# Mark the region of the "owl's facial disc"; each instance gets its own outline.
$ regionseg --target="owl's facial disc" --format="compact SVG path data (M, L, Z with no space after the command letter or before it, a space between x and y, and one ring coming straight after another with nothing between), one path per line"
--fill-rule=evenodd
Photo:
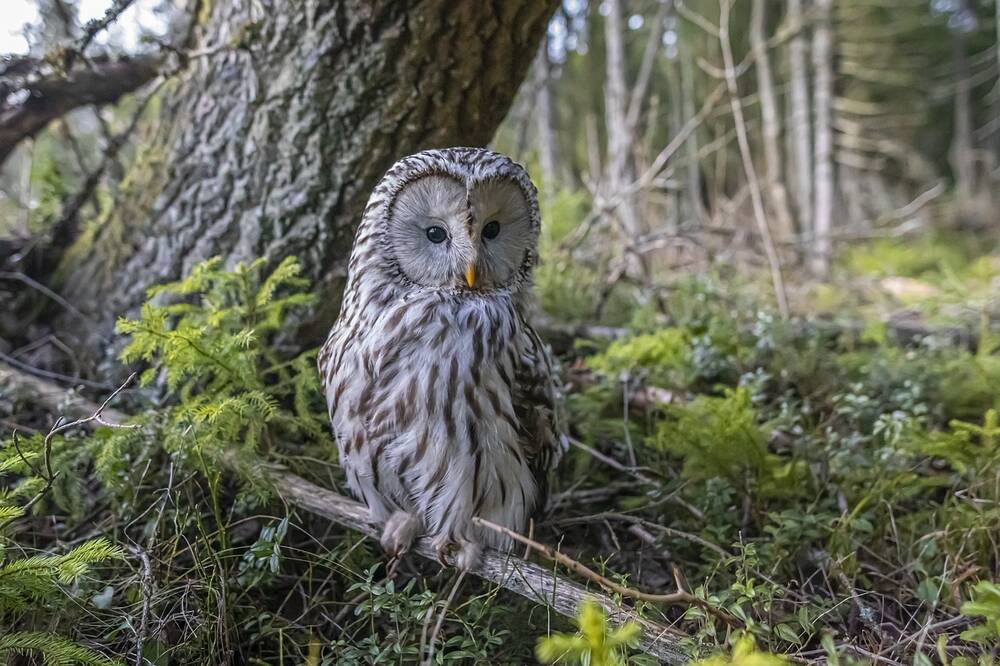
M473 290L487 290L507 286L519 271L535 242L528 205L519 186L514 181L498 180L475 184L469 188L455 178L439 175L428 175L406 184L396 197L388 220L388 235L391 249L400 268L409 280L424 286Z

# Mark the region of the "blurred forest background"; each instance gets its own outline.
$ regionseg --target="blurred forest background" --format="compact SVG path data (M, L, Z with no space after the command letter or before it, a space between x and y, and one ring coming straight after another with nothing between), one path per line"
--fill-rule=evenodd
M42 655L65 663L526 663L544 661L656 663L996 664L1000 658L1000 7L994 0L517 0L501 3L221 0L6 0L0 66L0 591L0 656L20 665ZM583 611L577 629L544 599L522 599L494 582L464 581L417 558L389 571L373 543L316 515L273 477L274 464L328 489L344 489L313 368L315 351L336 315L354 225L377 178L398 156L439 145L488 145L525 163L539 188L543 213L542 262L536 276L539 330L564 360L574 443L536 537L607 578L575 578L601 594L609 621ZM642 639L619 633L603 648L602 636L628 619L642 624ZM679 595L655 600L608 587L608 583Z

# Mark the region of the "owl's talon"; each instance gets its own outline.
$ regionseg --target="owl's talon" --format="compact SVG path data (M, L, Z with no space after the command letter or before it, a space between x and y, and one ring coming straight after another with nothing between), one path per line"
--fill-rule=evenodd
M477 543L463 539L441 539L434 542L436 558L443 567L453 566L463 571L467 571L475 567L479 561L482 547Z
M395 511L386 522L381 537L380 542L383 548L391 557L399 558L409 550L420 526L420 520L413 514L402 511Z
M446 558L451 547L451 542L446 540L442 540L434 542L434 548L437 562L444 568L450 567L450 565Z

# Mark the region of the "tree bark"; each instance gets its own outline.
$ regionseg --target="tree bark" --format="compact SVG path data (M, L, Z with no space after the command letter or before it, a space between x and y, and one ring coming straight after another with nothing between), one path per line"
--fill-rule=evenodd
M765 162L765 170L764 179L769 205L775 217L775 234L778 239L787 239L792 237L795 232L795 225L789 208L784 180L784 171L780 145L781 131L774 83L767 46L765 6L764 0L753 0L751 12L750 41L755 60L762 122L762 134Z
M799 29L791 39L788 48L790 88L790 123L789 134L792 144L791 154L792 158L791 180L794 184L794 198L800 223L804 231L814 229L813 210L812 145L811 116L808 73L807 47L803 28ZM803 0L789 0L787 16L789 23L800 24L803 19Z
M816 0L817 22L813 39L813 63L815 74L814 92L815 128L814 213L812 269L818 275L825 275L829 268L834 198L834 171L832 106L834 88L832 36L832 14L833 0Z
M337 314L354 229L373 186L396 159L425 148L455 145L485 145L503 118L531 62L557 0L453 3L445 0L262 0L254 3L222 0L205 4L195 33L200 50L217 53L194 60L180 85L162 100L159 128L151 144L142 147L112 215L93 224L67 254L59 273L64 295L103 324L82 340L84 347L99 351L106 344L114 318L140 305L149 286L181 276L202 259L221 255L228 265L263 255L275 261L294 254L321 295L320 303L296 331L296 345L314 344L322 339ZM65 332L74 323L67 319L60 328Z

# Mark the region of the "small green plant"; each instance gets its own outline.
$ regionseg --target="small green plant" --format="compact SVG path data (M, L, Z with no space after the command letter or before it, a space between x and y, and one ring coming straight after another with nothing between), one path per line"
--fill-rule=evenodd
M732 650L729 655L720 654L693 662L692 666L782 666L788 663L787 659L779 655L758 651L754 640L751 635L741 634L734 639Z
M785 461L768 451L766 437L758 422L759 418L748 388L726 389L722 397L701 395L689 403L669 406L667 417L659 426L655 440L656 446L682 459L684 464L682 473L685 477L700 480L718 477L726 480L735 488L748 492L755 488L767 495L785 495L799 491L803 471L799 462Z
M576 622L580 631L575 634L558 633L539 639L536 649L536 657L544 663L579 663L592 666L618 666L624 664L627 649L638 641L641 631L639 625L631 621L616 629L610 628L605 611L595 603L588 601L580 605Z
M980 581L972 589L971 600L964 603L959 611L965 616L983 618L981 623L963 632L962 639L980 644L987 648L996 649L1000 648L1000 585L987 581Z

